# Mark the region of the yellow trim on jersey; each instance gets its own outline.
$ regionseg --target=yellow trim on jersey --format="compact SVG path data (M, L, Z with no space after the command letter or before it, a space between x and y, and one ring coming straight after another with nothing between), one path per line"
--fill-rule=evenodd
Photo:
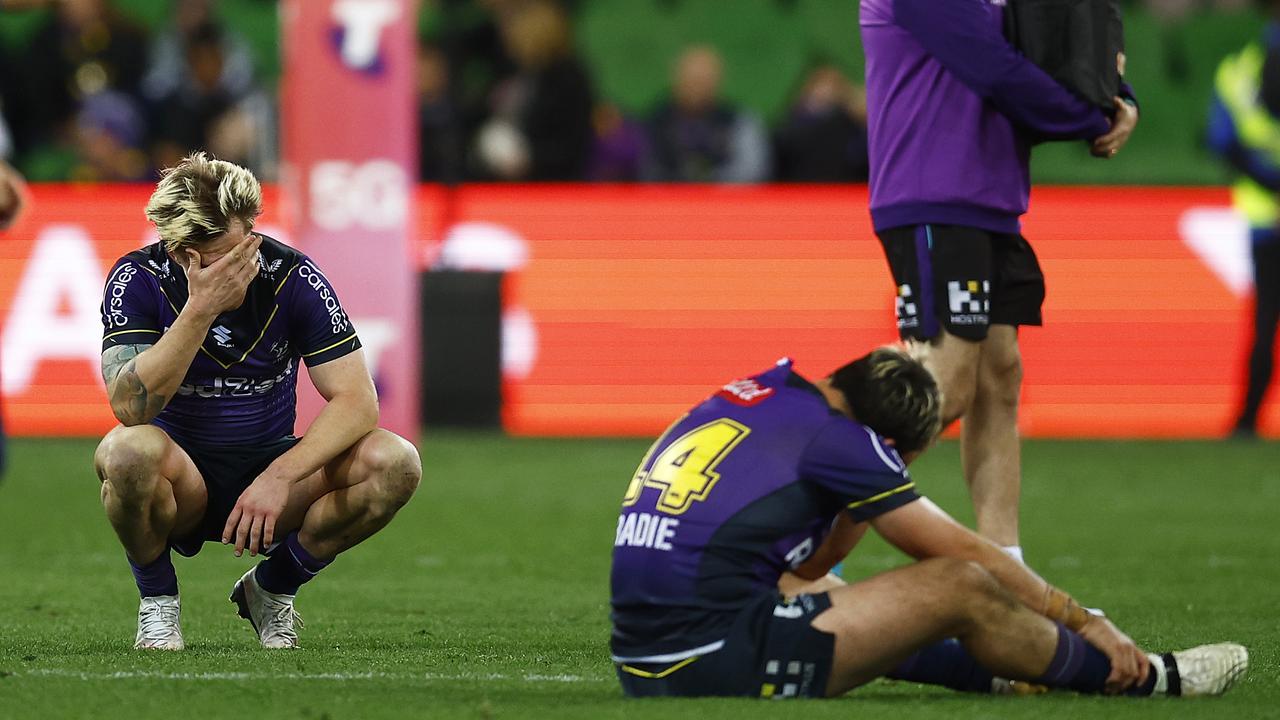
M898 493L913 489L915 485L914 481L910 481L900 486L878 494L869 498L848 504L847 509L853 509L879 501Z
M291 276L294 270L295 270L299 267L300 263L295 263L295 265L291 267L284 277L277 286L274 293L277 297L283 286Z
M314 356L332 349L357 337L357 334L353 332L352 335L331 345L316 351L302 355L301 357L306 358Z
M279 304L276 304L268 318L265 322L259 335L244 353L239 360L231 364L236 364L244 361L250 353L262 339L273 320L279 309ZM227 368L231 367L228 364Z
M103 337L104 341L116 336L134 333L149 333L162 334L160 331L149 329L137 329L133 330L129 330L121 331L109 334Z
M620 664L619 666L622 671L646 679L660 679L666 677L699 659L702 656L695 656L681 661L664 670L655 673L638 669L626 664Z

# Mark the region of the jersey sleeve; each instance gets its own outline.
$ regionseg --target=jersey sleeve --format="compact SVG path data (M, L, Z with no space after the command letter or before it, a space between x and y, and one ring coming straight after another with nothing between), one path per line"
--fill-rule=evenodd
M1046 139L1093 139L1108 132L1110 123L1102 111L1074 95L1015 49L986 17L985 0L952 0L945 2L930 0L893 0L894 19L931 55L978 95L990 101L1011 120Z
M293 271L292 290L289 296L290 329L291 341L307 365L313 367L340 358L360 348L361 343L347 314L341 305L332 284L311 259L304 256Z
M162 334L158 310L160 295L158 286L144 267L127 257L118 261L108 274L100 310L103 329L102 351L116 345L155 344Z
M802 457L800 470L802 477L823 487L839 496L846 504L846 510L855 521L867 521L920 498L914 491L915 486L898 454L872 431L858 424L834 419L819 432Z

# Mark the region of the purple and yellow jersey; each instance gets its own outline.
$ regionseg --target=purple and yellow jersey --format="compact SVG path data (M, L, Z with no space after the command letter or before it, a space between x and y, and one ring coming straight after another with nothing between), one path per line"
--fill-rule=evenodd
M261 236L258 276L251 282L241 307L217 316L176 393L153 422L178 441L217 445L245 445L272 441L293 433L296 414L296 380L300 360L313 367L347 355L362 346L329 281L308 257L266 236ZM184 267L170 260L161 243L157 243L125 255L113 267L107 278L102 308L103 350L115 345L154 344L175 321L189 294Z
M884 438L832 409L818 389L793 371L788 359L765 373L727 385L676 422L651 447L627 489L616 530L612 570L612 651L616 661L667 662L718 650L738 610L764 593L775 592L782 573L803 563L823 541L841 511L862 522L918 499L903 462Z

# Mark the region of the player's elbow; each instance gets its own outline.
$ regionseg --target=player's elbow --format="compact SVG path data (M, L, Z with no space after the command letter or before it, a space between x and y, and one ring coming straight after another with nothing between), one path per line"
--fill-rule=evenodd
M148 416L144 413L137 413L134 409L123 406L119 404L113 403L111 407L114 416L120 424L126 427L131 427L148 424L155 416Z

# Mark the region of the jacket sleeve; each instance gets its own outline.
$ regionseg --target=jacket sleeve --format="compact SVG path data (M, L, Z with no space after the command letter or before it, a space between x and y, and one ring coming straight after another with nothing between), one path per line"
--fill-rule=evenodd
M1013 122L1045 139L1093 139L1106 133L1111 125L1102 111L1076 96L1015 50L989 20L982 0L892 0L895 22L914 37L922 47L975 93L991 102Z
M1215 95L1211 105L1206 137L1209 148L1224 159L1234 170L1248 177L1266 189L1273 191L1280 191L1280 168L1262 153L1244 146L1239 137L1232 117L1219 96Z

